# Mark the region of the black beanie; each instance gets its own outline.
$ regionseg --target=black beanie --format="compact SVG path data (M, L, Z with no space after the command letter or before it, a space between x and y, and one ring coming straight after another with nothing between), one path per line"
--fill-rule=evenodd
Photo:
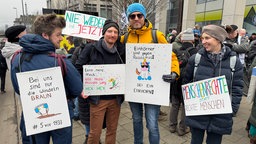
M119 27L117 23L112 20L109 19L105 21L102 32L102 35L104 35L108 28L113 27L115 27L118 31L119 33Z
M9 42L13 43L14 42L18 42L19 40L19 38L16 38L18 35L26 29L26 27L22 25L15 25L17 26L12 26L8 28L5 32L5 36L7 37L8 41Z

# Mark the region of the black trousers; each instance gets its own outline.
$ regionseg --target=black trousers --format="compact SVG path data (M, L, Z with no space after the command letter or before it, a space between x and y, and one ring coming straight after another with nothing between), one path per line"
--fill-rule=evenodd
M5 83L6 75L6 71L0 73L1 81L1 91L4 91L5 89Z

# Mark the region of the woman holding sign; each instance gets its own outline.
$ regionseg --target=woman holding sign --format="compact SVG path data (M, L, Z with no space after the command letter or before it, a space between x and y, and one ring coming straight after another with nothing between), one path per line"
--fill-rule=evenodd
M223 42L227 36L227 32L222 27L215 25L208 25L203 28L202 35L202 43L204 48L199 50L197 54L190 57L189 61L186 68L186 72L185 76L183 80L183 84L209 79L214 77L225 76L227 83L233 112L239 105L242 97L243 85L243 67L237 56L235 58L235 63L234 69L231 70L231 62L230 61L232 56L236 56L236 53L232 51L229 47L224 45ZM186 124L190 127L191 133L192 135L191 144L199 144L203 143L204 135L206 130L207 135L206 142L208 144L221 144L223 134L231 134L233 121L232 118L232 112L228 113L217 114L200 114L191 116L186 116ZM189 97L185 97L183 92L184 101L186 106L186 101ZM187 93L192 92L192 89L189 89ZM209 108L207 111L210 113L212 110ZM188 106L186 107L186 115L187 115Z

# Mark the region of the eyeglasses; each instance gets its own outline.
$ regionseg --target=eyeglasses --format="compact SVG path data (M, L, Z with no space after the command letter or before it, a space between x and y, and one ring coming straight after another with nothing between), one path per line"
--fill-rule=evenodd
M133 20L136 18L137 15L138 19L141 19L143 16L143 14L131 14L133 15L129 15L129 18Z
M141 65L142 68L145 68L143 67L148 68L148 66L146 65Z

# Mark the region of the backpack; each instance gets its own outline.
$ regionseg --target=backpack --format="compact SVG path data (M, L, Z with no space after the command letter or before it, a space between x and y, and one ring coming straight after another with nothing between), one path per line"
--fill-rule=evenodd
M190 50L195 49L194 47L190 47L188 48L184 49L186 50L177 49L173 49L173 51L176 55L178 59L180 71L180 78L183 78L185 74L185 68L188 62L188 59L191 57Z
M156 35L157 29L152 29L151 34L153 39L153 43L158 43L157 34ZM128 37L130 33L128 32L124 34L124 45L127 41Z
M232 90L233 76L235 69L236 60L236 56L235 55L230 57L230 62L231 76L231 81L230 94L232 94ZM201 56L201 54L197 53L196 52L195 59L194 69L193 76L193 81L194 81L195 76L198 66L200 62Z
M66 57L65 55L57 54L53 52L49 52L51 53L44 53L51 57L55 57L57 60L59 66L60 66L63 78L64 77L65 77L67 73L67 69L66 64L64 60L65 56ZM20 53L21 53L19 64L17 67L14 68L18 71L21 69L20 67L22 63L24 60L28 62L31 61L32 58L34 54L30 53L28 57L25 57L25 55L26 53L21 50L19 50L15 52L12 58L11 62L13 62L14 58Z

